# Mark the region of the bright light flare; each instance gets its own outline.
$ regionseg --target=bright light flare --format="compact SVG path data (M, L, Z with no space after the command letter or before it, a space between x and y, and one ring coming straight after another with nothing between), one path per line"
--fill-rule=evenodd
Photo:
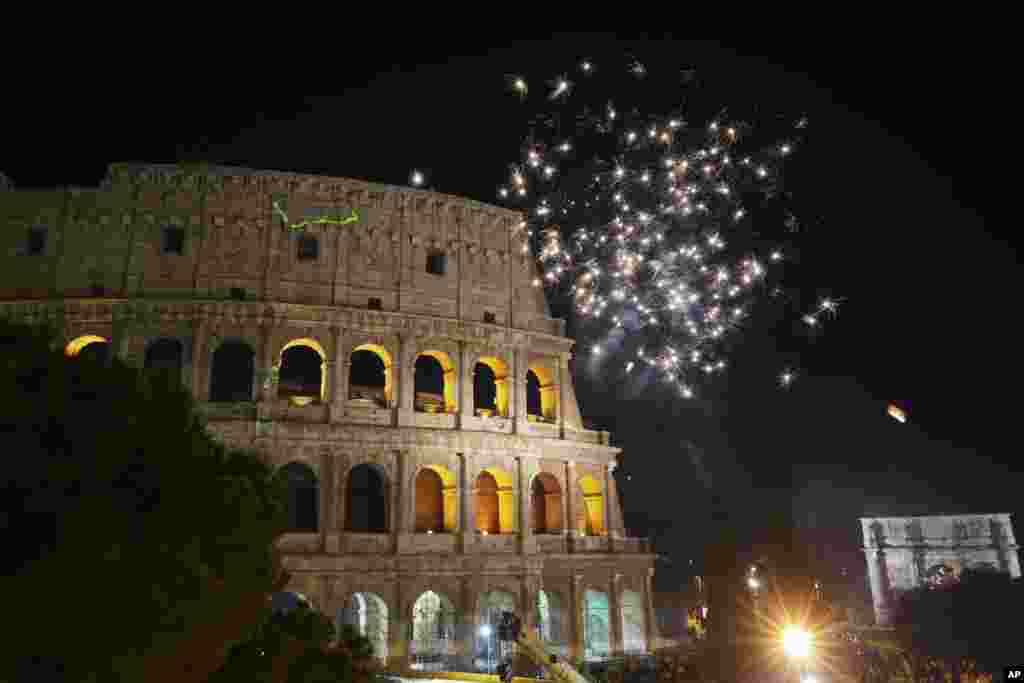
M805 629L795 626L788 626L783 629L782 638L782 642L783 650L787 656L801 659L809 657L811 655L813 644L813 635Z

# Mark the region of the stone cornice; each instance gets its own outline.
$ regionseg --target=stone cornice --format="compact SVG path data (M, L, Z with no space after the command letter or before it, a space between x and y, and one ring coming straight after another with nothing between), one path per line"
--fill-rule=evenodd
M259 450L270 447L312 445L338 448L353 447L382 450L437 449L448 452L477 453L500 451L520 456L605 464L621 452L620 448L583 441L491 432L451 429L429 429L410 427L386 427L348 423L313 423L277 421L262 423L251 420L210 420L209 428L226 442L239 445L248 445Z
M418 337L442 337L472 345L501 345L522 348L536 348L540 343L557 347L560 353L568 353L575 343L572 339L530 330L410 313L377 311L341 306L298 304L279 302L242 302L215 300L170 300L149 298L111 299L64 299L0 301L0 313L19 318L33 320L63 318L69 322L113 323L117 320L129 321L141 312L149 316L158 316L161 321L191 321L240 326L247 325L278 327L291 325L314 326L354 330L375 335L406 335Z

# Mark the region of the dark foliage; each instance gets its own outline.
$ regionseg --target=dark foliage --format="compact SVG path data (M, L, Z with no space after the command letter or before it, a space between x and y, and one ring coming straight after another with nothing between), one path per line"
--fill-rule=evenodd
M0 449L6 460L0 493L4 539L4 605L19 623L6 631L0 674L22 680L46 669L63 673L66 680L157 680L157 662L174 662L182 680L217 667L217 653L255 618L281 574L270 545L282 526L284 499L281 486L268 466L253 455L226 449L206 432L187 390L166 374L134 369L115 358L104 362L65 357L51 332L0 320Z

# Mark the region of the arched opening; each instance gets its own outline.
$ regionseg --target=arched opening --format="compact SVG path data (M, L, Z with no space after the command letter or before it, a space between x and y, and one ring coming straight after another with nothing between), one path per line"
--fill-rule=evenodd
M610 652L610 642L609 601L606 593L592 590L586 590L584 596L584 646L585 658L589 660L599 660L608 659Z
M368 464L359 464L349 471L346 492L346 504L345 527L347 531L367 533L386 533L388 529L387 516L387 492L384 478L377 468Z
M640 592L627 589L622 592L620 600L620 606L622 622L623 649L626 654L640 654L646 652L645 613Z
M273 614L278 615L284 614L296 608L304 609L308 609L312 607L310 600L304 595L300 593L288 591L274 593L271 597L271 610Z
M415 484L415 499L416 531L422 533L433 533L452 532L456 530L457 510L457 488L455 478L447 468L437 465L426 466L417 474Z
M382 346L371 344L364 344L355 348L350 358L349 389L349 399L354 400L371 402L379 407L390 407L392 398L392 373L391 356Z
M553 371L543 362L537 361L530 364L526 375L527 388L527 418L532 421L553 422L557 421L558 401L558 387L555 382Z
M494 415L508 417L508 375L506 363L495 357L481 357L474 367L474 414L486 417Z
M604 535L604 504L602 488L599 482L589 475L585 475L579 479L579 484L583 498L583 517L581 531L588 536Z
M338 618L339 634L344 626L350 626L359 634L368 638L372 644L374 657L386 660L388 651L388 608L383 599L374 593L358 592L351 596L340 613Z
M510 474L498 468L487 468L477 476L474 494L476 506L476 530L483 534L515 533L514 519L515 515L513 480Z
M210 402L240 402L253 400L254 358L254 352L246 343L239 341L228 341L221 344L213 354L211 365Z
M316 532L318 528L318 484L316 475L310 467L304 463L292 462L281 468L280 475L284 480L287 492L287 530L293 532Z
M294 405L305 405L322 402L325 398L324 367L326 355L318 342L309 338L294 340L285 345L281 353L278 380L278 397L289 399Z
M434 413L439 412L456 413L455 386L455 368L447 354L440 351L424 351L416 357L414 376L414 407L416 411Z
M498 628L501 621L503 612L516 613L515 596L508 592L499 590L492 590L483 593L478 597L477 612L477 626L476 630L474 664L478 671L493 672L502 659L498 637Z
M562 508L562 494L558 480L551 473L543 472L535 477L531 486L531 506L533 530L535 534L560 533L564 530Z
M413 632L410 647L412 658L412 668L420 670L430 670L434 671L451 670L449 663L455 655L456 637L456 613L453 605L448 598L432 591L425 591L414 603L412 616Z
M65 355L70 358L77 358L99 364L107 364L110 359L110 345L107 339L96 335L83 335L69 342L65 349Z
M567 648L567 633L564 620L565 616L564 605L558 594L542 590L537 593L535 604L535 621L538 631L541 640L548 644L550 649L564 654Z
M144 368L151 371L180 379L184 355L184 346L178 339L170 338L161 338L151 342L146 348L144 360Z

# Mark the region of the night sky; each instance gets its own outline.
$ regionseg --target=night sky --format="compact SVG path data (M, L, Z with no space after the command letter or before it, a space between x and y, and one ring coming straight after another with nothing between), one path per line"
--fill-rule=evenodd
M407 184L412 168L425 171L429 188L495 203L508 163L518 159L525 121L503 78L519 73L535 84L574 70L581 57L622 63L631 54L652 69L694 67L710 107L742 100L803 113L809 118L808 143L793 157L789 188L818 220L802 229L798 285L809 302L824 294L841 297L840 313L809 343L796 344L792 325L765 312L731 357L732 369L690 401L620 380L581 357L575 362L580 409L595 424L614 432L625 453L622 485L629 524L639 532L670 525L661 547L678 566L700 551L711 494L748 522L791 510L801 524L832 532L837 543L850 540L862 513L1024 512L1014 415L1018 386L1016 252L1009 242L1017 226L1011 147L1020 127L1003 101L1004 59L980 47L871 37L765 46L691 42L622 43L603 36L558 36L552 41L466 46L459 57L441 54L445 41L407 45L406 51L342 51L320 82L341 95L294 97L274 78L248 90L225 83L193 93L165 82L160 95L134 91L122 101L106 96L69 111L66 101L35 95L32 106L9 111L17 137L4 141L0 167L20 188L99 183L110 161L171 162L190 152L219 163ZM787 392L776 386L779 353L798 353L802 376ZM888 400L902 401L910 421L901 425L884 413ZM306 72L301 55L292 55L295 69ZM551 301L557 314L567 315L562 301ZM1017 515L1018 535L1024 533L1024 516Z

